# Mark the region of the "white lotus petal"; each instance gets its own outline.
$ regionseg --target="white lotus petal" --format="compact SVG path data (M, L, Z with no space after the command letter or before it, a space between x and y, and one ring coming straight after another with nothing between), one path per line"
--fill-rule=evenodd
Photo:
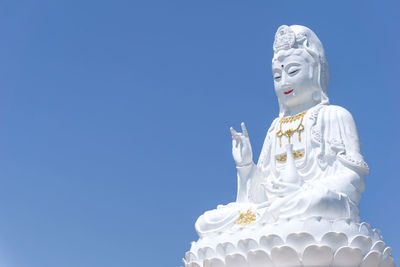
M395 266L393 259L391 256L388 256L387 258L382 261L379 267L391 267Z
M378 241L372 246L371 250L375 250L380 252L382 253L385 248L386 244L382 241Z
M303 228L303 232L312 233L315 239L320 240L322 236L323 235L328 231L330 231L331 227L331 222L327 220L323 220L320 218L314 218L316 217L308 219L304 222Z
M233 244L228 242L224 243L217 246L216 251L217 256L221 257L223 259L228 255L232 254L236 252L237 252L237 250Z
M286 224L287 224L287 229L289 229L289 231L285 233L286 234L282 237L284 240L284 237L285 236L289 233L302 232L310 232L308 231L303 229L305 224L304 221L300 220L299 220L291 219L293 220L289 220ZM278 223L278 227L279 229L279 225Z
M304 251L305 247L311 244L315 244L315 242L314 237L307 233L293 233L287 236L287 245L295 249L298 253L302 253Z
M344 247L340 247L334 255L333 266L342 267L356 267L361 263L362 257L362 253L360 249L356 248Z
M239 251L244 252L242 253L247 254L248 251L251 250L257 249L259 247L257 242L255 240L251 239L246 239L244 240L240 240L238 243L238 245Z
M337 220L339 221L334 221L332 225L332 230L333 232L344 233L348 234L350 236L359 234L359 225L352 222L353 221L347 220Z
M248 267L248 265L244 256L240 254L232 254L234 255L229 255L225 258L226 266L233 267Z
M201 265L195 262L191 262L188 266L189 267L203 267Z
M271 251L271 258L274 264L279 267L283 266L287 267L291 266L289 267L301 266L300 259L299 261L298 255L294 249L287 246L284 246L280 247L274 247Z
M383 252L383 257L384 259L389 256L391 255L392 251L391 247L386 247Z
M273 247L281 246L284 243L282 239L279 236L275 235L267 235L269 236L264 236L260 238L260 246L266 250L270 252Z
M374 240L382 240L383 238L379 229L373 229L372 231Z
M364 255L368 253L370 249L372 244L372 240L368 237L359 235L361 236L356 236L350 243L350 247L357 248L361 249L363 255Z
M284 241L288 233L290 233L294 232L293 229L286 219L285 221L281 223L273 224L272 225L270 232L271 233L275 233L273 234L280 236Z
M215 258L211 259L208 259L204 260L203 265L203 267L225 267L225 264L221 259Z
M185 258L187 262L190 262L196 260L196 255L193 253L189 251L187 253L186 251Z
M370 251L364 258L360 266L361 267L378 267L382 259L382 255L380 252L376 251Z
M212 248L208 247L206 247L198 249L197 255L199 260L202 260L214 257L216 254L214 250Z
M274 266L270 258L267 253L261 250L256 250L258 251L250 251L247 256L249 266L254 267L272 267Z
M335 232L347 232L345 231L349 229L349 224L344 220L335 220L332 225L332 231Z
M364 222L362 222L359 227L359 231L361 235L370 236L372 231L370 225L368 223Z
M302 260L303 265L306 266L328 266L332 263L333 259L333 253L332 249L326 246L322 246L312 245L305 248Z
M323 236L321 240L321 244L326 245L331 248L334 252L339 248L348 245L348 239L346 235L342 233L330 232L328 232Z

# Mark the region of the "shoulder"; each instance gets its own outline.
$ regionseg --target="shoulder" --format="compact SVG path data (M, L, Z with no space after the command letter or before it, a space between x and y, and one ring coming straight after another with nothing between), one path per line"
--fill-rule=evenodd
M273 120L269 128L268 129L265 139L263 148L267 148L270 145L271 141L276 134L276 128L279 123L280 118L278 117Z
M326 105L324 110L326 111L324 112L332 113L336 114L340 116L351 116L351 114L348 110L343 107L335 105Z
M268 133L269 133L273 132L280 119L280 117L278 117L274 119L271 124L267 132Z
M343 120L353 120L353 118L350 112L346 109L340 106L334 105L326 105L323 109L324 117L325 119L334 120L338 120L336 119Z

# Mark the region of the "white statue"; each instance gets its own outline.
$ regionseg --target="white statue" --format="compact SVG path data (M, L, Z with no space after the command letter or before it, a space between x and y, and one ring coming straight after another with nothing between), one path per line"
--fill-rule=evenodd
M272 67L275 89L280 109L279 117L274 120L268 131L258 163L253 164L252 151L248 134L243 122L241 134L231 128L233 144L233 155L237 168L238 184L237 201L226 206L220 206L215 210L207 212L197 220L196 229L200 235L234 225L240 215L238 211L244 212L250 209L255 213L257 221L273 222L278 220L297 217L302 218L316 216L331 219L347 218L359 221L357 206L364 188L364 177L369 171L360 152L360 146L355 124L350 113L342 107L330 105L327 93L329 78L329 71L322 44L316 35L306 27L294 25L290 27L282 25L278 30L275 37Z
M191 250L186 254L185 265L190 267L211 266L360 266L394 266L390 247L386 247L378 231L367 224L359 222L358 204L365 187L364 176L370 172L360 152L360 144L354 120L347 110L338 106L330 105L327 92L329 81L329 69L322 44L316 35L307 27L295 25L290 26L282 25L275 35L272 69L275 89L280 109L279 115L272 123L267 133L257 165L253 161L252 150L248 133L243 122L241 133L231 128L232 140L232 153L236 164L238 186L236 202L218 206L215 210L207 211L196 220L195 228L201 238L192 244Z

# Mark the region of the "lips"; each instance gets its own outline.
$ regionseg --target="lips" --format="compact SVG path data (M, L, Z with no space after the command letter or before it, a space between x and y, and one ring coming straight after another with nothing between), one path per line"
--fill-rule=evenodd
M293 92L295 90L292 89L288 91L285 91L284 94L287 95Z

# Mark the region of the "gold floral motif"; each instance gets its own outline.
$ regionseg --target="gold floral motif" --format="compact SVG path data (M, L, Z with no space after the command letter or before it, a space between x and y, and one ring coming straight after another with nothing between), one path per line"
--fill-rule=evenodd
M305 154L305 152L303 151L294 151L293 154L293 158L295 159L303 157ZM286 162L287 158L287 154L286 153L284 154L278 155L280 156L276 158L277 161L282 162Z
M256 220L256 216L252 211L250 208L247 212L241 212L239 216L240 216L238 220L237 219L236 224L238 224L242 226L246 226L252 224Z
M288 142L290 145L291 141L291 138L296 131L298 134L299 141L301 141L301 133L304 129L303 120L305 113L306 115L307 110L306 110L302 112L293 116L285 117L281 118L280 123L280 129L276 134L279 138L280 146L282 146L282 136L284 135L288 137ZM296 129L293 129L289 128L288 130L284 131L282 129L282 124L286 123L290 123L295 121L300 119L299 125L298 125Z

